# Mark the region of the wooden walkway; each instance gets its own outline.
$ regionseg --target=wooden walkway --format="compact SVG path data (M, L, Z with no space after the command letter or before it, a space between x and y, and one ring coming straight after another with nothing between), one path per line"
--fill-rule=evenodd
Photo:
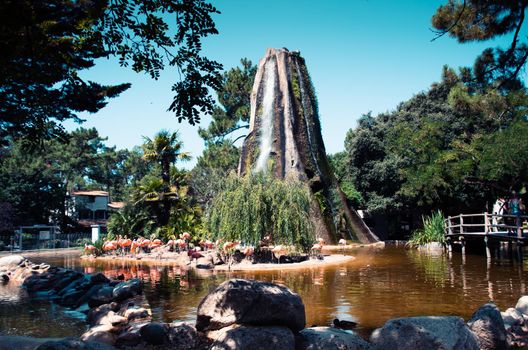
M452 251L452 244L460 244L462 247L462 253L465 254L466 243L468 240L479 239L483 239L486 249L486 256L491 259L490 242L493 241L508 242L509 245L515 244L519 248L518 253L522 255L522 247L528 244L528 226L523 226L523 222L528 221L528 216L501 215L486 213L478 214L461 214L457 216L448 216L445 220L445 234L448 250Z

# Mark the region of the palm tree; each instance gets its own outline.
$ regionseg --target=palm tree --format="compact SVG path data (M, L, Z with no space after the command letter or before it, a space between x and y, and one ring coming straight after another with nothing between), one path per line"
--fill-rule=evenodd
M143 158L148 161L159 163L161 167L163 183L167 186L170 186L170 171L171 165L174 165L178 161L187 161L191 159L190 155L186 152L182 151L183 147L183 143L179 138L179 133L175 132L171 133L166 130L162 130L156 134L153 139L144 136L145 142L142 147L144 153Z
M171 208L181 197L186 195L186 189L183 189L174 173L178 173L174 165L178 161L185 161L191 158L188 153L183 151L183 143L179 138L178 132L171 133L166 130L163 130L158 133L152 139L145 137L145 142L142 146L143 150L143 159L150 162L154 162L160 165L161 169L161 179L151 176L147 176L143 178L136 194L136 198L137 202L149 203L151 207L154 211L158 222L161 226L165 226L169 222Z

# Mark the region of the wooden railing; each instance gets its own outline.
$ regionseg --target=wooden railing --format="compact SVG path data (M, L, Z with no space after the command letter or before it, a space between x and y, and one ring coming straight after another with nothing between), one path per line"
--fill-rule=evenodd
M462 214L455 216L448 216L445 220L445 234L447 237L458 236L486 236L509 237L525 238L524 233L528 233L528 226L526 223L528 220L528 216L502 215L485 213L479 214Z

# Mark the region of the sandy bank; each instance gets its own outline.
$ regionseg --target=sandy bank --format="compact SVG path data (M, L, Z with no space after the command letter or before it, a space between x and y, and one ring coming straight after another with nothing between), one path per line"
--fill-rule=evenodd
M247 262L231 265L230 269L227 265L217 265L208 270L223 271L248 271L271 270L282 270L323 267L341 264L353 260L353 256L337 254L338 255L325 255L323 260L313 259L297 263L286 263L282 264L268 263L260 263L254 264ZM159 258L145 254L137 257L127 256L115 256L87 257L83 257L83 259L113 262L118 262L137 263L162 266L171 266L196 267L196 262L189 263L189 261L186 257L175 253L173 258Z
M277 264L253 264L245 263L233 265L230 268L226 265L219 265L215 266L214 270L221 271L245 271L252 270L250 271L269 270L286 270L308 268L314 268L338 265L356 259L352 256L342 255L326 255L323 260L313 259L297 263Z

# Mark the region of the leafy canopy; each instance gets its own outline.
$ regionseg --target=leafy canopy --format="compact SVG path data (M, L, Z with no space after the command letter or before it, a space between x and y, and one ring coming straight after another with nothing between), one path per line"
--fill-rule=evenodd
M525 20L525 11L528 6L527 1L479 0L449 0L446 4L439 7L432 18L432 23L438 32L435 39L446 34L457 39L461 43L491 40L495 38L511 34L511 41L508 48L487 48L476 60L473 71L477 82L493 81L496 87L510 89L517 88L522 85L518 75L528 58L528 45L522 41L522 33L521 29Z
M311 203L309 192L306 186L294 180L281 180L261 174L256 174L243 177L231 176L227 181L226 188L215 197L212 208L207 219L207 227L215 238L230 241L239 240L258 249L260 241L266 236L270 235L274 244L281 244L294 246L304 251L308 251L314 240L314 228L309 217L310 213Z
M94 66L96 58L118 57L121 66L130 66L136 72L144 72L157 79L162 69L167 65L177 67L181 79L172 86L175 96L168 109L174 112L179 121L186 120L193 125L200 120L200 113L211 113L214 102L207 89L219 89L221 65L201 55L201 38L217 33L211 14L219 13L212 5L203 0L87 0L83 1L67 0L8 0L0 2L0 140L6 142L8 137L24 137L33 141L67 136L61 124L65 120L82 121L77 114L84 111L94 113L104 107L108 99L115 97L128 88L130 84L104 85L83 79L81 72Z

